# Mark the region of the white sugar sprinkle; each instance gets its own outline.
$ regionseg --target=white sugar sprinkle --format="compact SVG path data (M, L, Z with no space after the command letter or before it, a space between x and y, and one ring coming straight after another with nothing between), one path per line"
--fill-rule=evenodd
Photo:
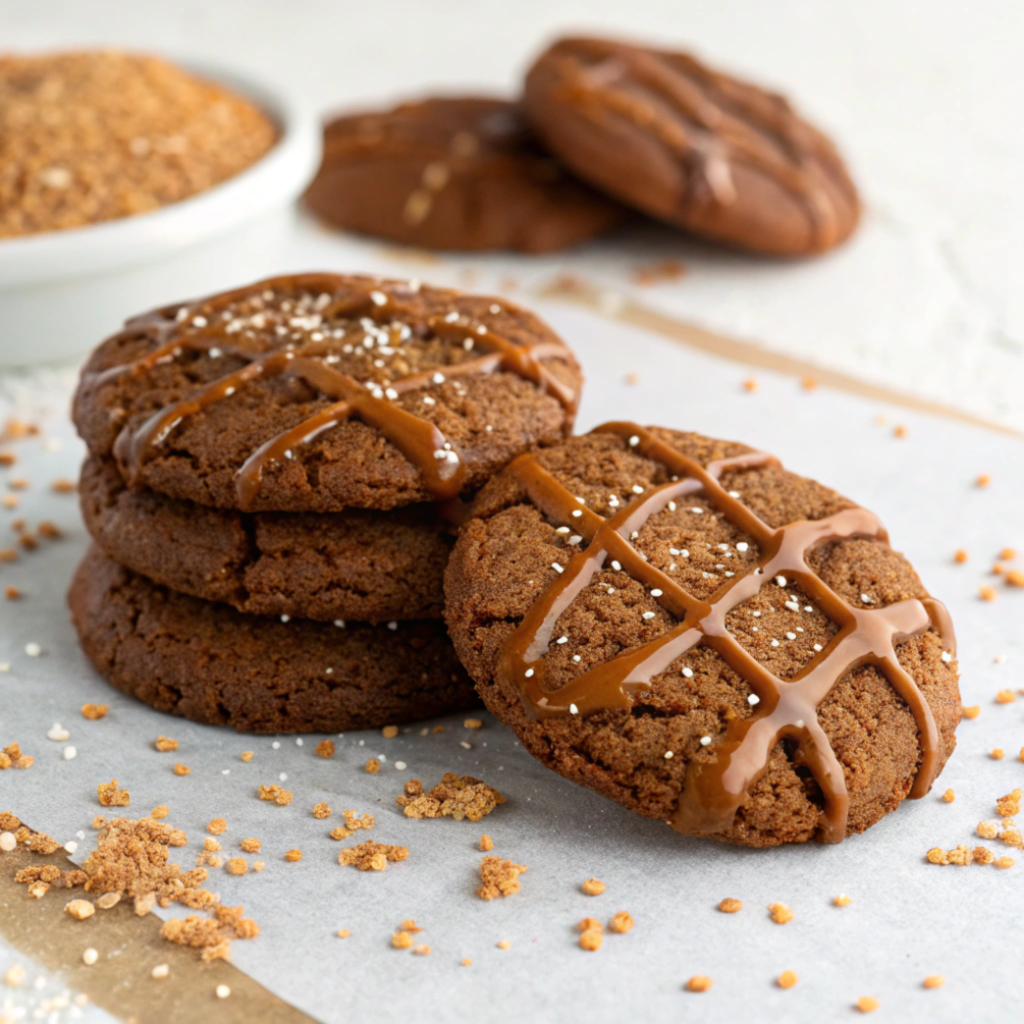
M30 642L25 645L25 653L30 657L38 657L42 652L41 646L35 642Z
M945 663L950 663L952 660L952 656L950 652L944 651L941 655L941 660Z
M578 706L574 703L569 704L569 712L574 715L578 713Z
M645 620L649 620L655 618L655 613L652 611L647 611L642 614L642 618Z
M778 575L774 578L777 585L783 588L787 586L787 581L786 576Z
M703 746L708 746L712 742L711 737L706 735L701 738L700 743Z
M554 569L560 574L564 572L564 567L557 562L553 562L550 566Z
M873 603L873 598L866 594L861 594L861 601L866 604L870 604Z
M776 647L780 646L780 644L778 640L774 639L770 642L772 647Z
M815 644L813 648L816 652L821 652L823 649L821 645L819 644Z
M535 672L536 671L532 668L526 670L525 674L526 678L530 678L534 676Z
M674 756L672 751L666 751L664 754L664 758L667 760L672 758Z
M59 742L63 742L69 738L69 731L58 723L54 723L46 734L48 739Z
M568 642L568 636L561 636L556 641L557 644L562 645Z
M736 550L744 554L749 548L748 542L740 542L736 544Z
M407 769L407 764L403 761L396 761L394 765L395 769L401 771Z
M69 745L62 750L62 755L65 760L73 760L77 755L77 750L75 746Z
M651 596L656 598L663 595L663 590L655 588L651 590Z
M791 640L795 640L796 638L796 634L792 632L788 632L785 634L787 639Z
M682 670L682 675L687 678L692 678L694 673L691 668L685 667Z
M755 694L750 694L747 699L749 704L753 706L760 702L760 698Z

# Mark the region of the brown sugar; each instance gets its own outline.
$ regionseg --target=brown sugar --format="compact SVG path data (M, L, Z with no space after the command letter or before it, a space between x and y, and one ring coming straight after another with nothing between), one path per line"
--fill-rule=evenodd
M100 804L105 807L125 807L130 805L130 796L128 791L118 789L118 781L115 779L108 783L100 784L97 788L98 796Z
M280 806L288 805L292 801L293 793L275 784L267 786L261 785L258 790L258 797L262 800L275 803Z
M600 949L603 941L602 931L600 929L590 928L583 931L579 937L579 947L588 951L596 951Z
M82 715L88 720L102 720L107 714L109 709L108 705L100 704L87 703L82 706L81 711Z
M480 898L489 901L499 896L506 897L518 892L520 888L519 876L528 870L526 866L515 864L511 861L493 855L482 858L480 868L481 885L477 889L477 893Z
M488 852L494 848L494 843L491 837L486 834L480 836L479 845L479 849L484 852Z
M365 768L366 772L373 774L379 772L381 768L381 762L375 758L371 757L366 761Z
M301 860L303 855L301 850L297 849L291 849L284 854L284 859L289 862L297 862Z
M363 871L381 871L385 869L388 862L398 862L407 859L410 851L405 847L367 841L356 846L341 851L338 858L339 864L343 866L354 866Z
M734 898L725 898L718 904L718 909L722 912L730 914L739 912L743 905L741 900Z
M158 736L154 744L155 749L160 752L170 752L179 750L179 743L177 740L162 736Z
M468 820L475 822L493 811L496 806L505 802L505 798L496 790L481 781L470 776L462 776L452 773L445 773L441 781L428 792L424 792L422 784L419 780L413 779L406 783L404 794L395 799L399 806L403 807L405 816L417 819L451 816L456 820Z
M601 881L593 877L584 881L581 886L582 891L589 896L597 896L603 894L606 890L606 885Z
M221 835L227 830L227 821L223 818L215 818L208 823L207 830L214 835Z
M794 972L790 970L786 970L781 973L777 980L778 986L783 989L789 989L795 987L798 982L798 975Z
M318 743L315 749L315 754L319 757L325 759L329 759L333 757L335 752L335 744L330 740L326 739Z
M243 171L273 147L277 132L270 120L247 99L162 59L104 49L60 53L4 56L0 61L0 164L10 171L0 178L0 238L77 227L151 211L199 193Z
M260 850L262 845L260 840L253 838L246 838L241 841L239 845L242 850L247 853L258 853Z
M697 975L690 978L686 983L685 987L687 991L699 993L705 992L711 989L713 983L711 978L707 976Z
M313 806L312 812L313 817L320 820L325 819L330 816L333 812L329 805L325 802L320 802Z
M634 926L635 922L631 915L626 911L618 911L612 918L609 925L610 930L617 933L622 934L628 933Z
M793 920L794 915L792 910L787 904L780 902L775 902L767 906L772 920L777 924L783 925Z

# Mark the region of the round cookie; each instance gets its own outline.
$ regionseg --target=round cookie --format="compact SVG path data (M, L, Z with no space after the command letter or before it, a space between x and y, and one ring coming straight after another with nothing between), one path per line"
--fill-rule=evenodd
M74 423L94 456L114 456L124 478L170 496L217 507L256 511L338 512L348 507L387 509L428 500L447 500L479 486L518 453L560 441L572 428L582 378L572 353L538 317L503 300L376 278L320 273L282 277L141 316L99 346L85 366L74 401Z
M491 98L451 97L404 104L390 111L339 117L325 125L323 163L304 200L322 219L338 227L435 250L550 252L582 243L622 220L623 209L571 177L552 156L541 149L517 104Z
M229 604L242 613L306 618L323 621L354 620L365 622L441 618L443 605L443 574L453 541L453 531L441 518L435 505L417 505L386 512L353 509L336 513L248 513L210 508L159 494L144 487L127 487L112 460L89 456L83 467L78 491L84 521L95 542L110 558L162 585L199 598Z
M572 171L602 191L639 210L708 238L764 253L799 256L823 252L847 238L858 222L860 206L857 192L840 155L827 137L796 114L785 98L710 69L686 54L656 50L609 40L568 38L558 41L540 56L527 75L524 104L528 117L541 138Z
M489 709L547 766L643 815L667 821L683 832L755 847L816 839L835 842L869 827L909 796L924 796L952 750L961 709L952 629L943 606L929 597L906 559L891 549L877 518L822 485L783 470L775 460L742 445L636 424L609 424L555 448L518 458L479 493L446 570L446 616L457 651Z
M240 614L227 606L209 603L165 589L115 563L94 547L87 553L72 582L69 597L72 618L84 651L111 684L157 709L206 724L229 725L245 733L332 732L394 724L464 710L478 701L456 658L441 622L395 623L395 628L357 624L342 627L300 620L282 621Z

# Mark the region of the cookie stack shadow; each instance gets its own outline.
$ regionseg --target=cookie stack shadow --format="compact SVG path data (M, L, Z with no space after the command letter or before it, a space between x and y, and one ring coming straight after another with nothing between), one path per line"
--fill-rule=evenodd
M74 420L89 449L81 474L81 512L94 543L77 571L68 596L83 650L111 683L155 708L201 722L261 733L344 730L404 722L469 708L479 700L450 643L443 620L443 578L463 498L522 451L561 440L571 428L580 377L572 355L539 319L509 304L406 283L323 274L282 278L137 318L99 347L85 367L75 401Z

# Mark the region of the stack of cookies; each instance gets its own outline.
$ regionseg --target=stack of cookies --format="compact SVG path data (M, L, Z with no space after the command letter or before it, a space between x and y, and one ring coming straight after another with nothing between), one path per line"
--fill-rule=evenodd
M83 516L95 543L75 575L68 600L83 649L111 683L162 711L254 732L331 731L396 723L467 708L478 700L447 636L443 619L443 578L464 498L521 453L561 442L572 428L582 376L571 352L539 318L502 300L365 277L309 274L281 278L137 317L99 347L85 366L74 404L74 421L89 450L80 481Z

